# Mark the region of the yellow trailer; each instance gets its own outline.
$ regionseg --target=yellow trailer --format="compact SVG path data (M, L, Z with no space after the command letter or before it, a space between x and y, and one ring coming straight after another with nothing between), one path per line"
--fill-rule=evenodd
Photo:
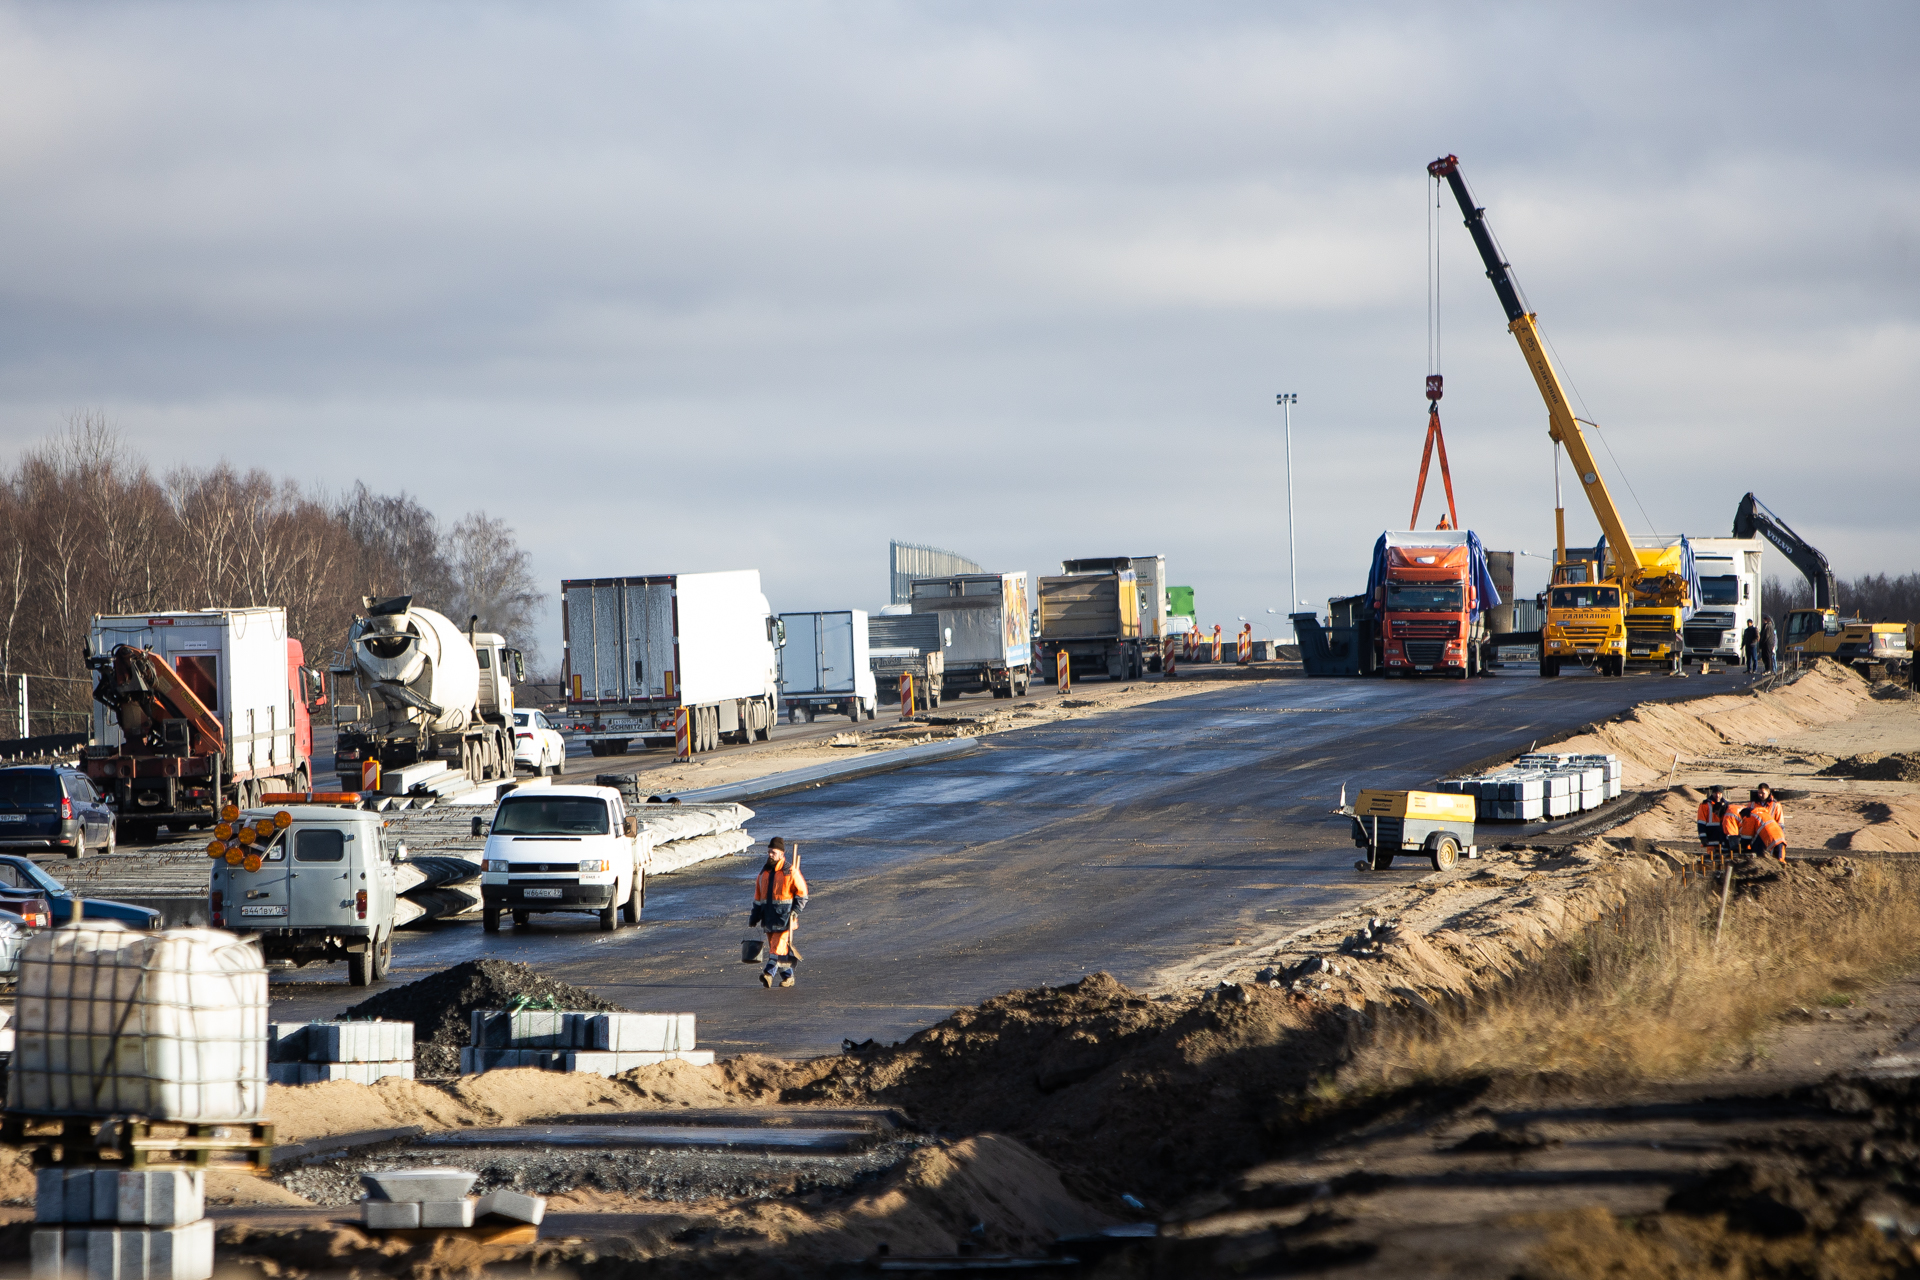
M1455 866L1462 852L1477 855L1474 843L1475 797L1462 794L1370 789L1359 792L1352 813L1354 843L1367 851L1366 867L1375 871L1387 869L1397 855L1417 853L1428 858L1436 870L1445 871Z

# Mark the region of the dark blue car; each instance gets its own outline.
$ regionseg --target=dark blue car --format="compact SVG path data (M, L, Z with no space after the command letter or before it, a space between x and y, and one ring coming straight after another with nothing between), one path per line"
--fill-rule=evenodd
M73 892L28 858L15 855L0 855L0 890L10 896L26 891L35 891L47 901L55 927L71 922L74 918L76 901L81 904L80 917L85 920L113 920L134 929L151 930L159 927L161 913L151 908L102 899L79 899Z
M101 798L85 775L75 770L51 766L17 766L0 770L0 849L26 849L59 852L70 858L84 857L89 850L114 852L116 812Z

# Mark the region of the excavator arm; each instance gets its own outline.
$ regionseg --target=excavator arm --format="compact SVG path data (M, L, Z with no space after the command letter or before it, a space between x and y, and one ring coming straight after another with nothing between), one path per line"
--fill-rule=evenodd
M1837 596L1835 579L1826 557L1802 538L1749 492L1745 495L1736 511L1733 526L1733 537L1745 539L1760 535L1785 555L1806 577L1813 590L1815 608L1823 612L1834 609Z
M1535 316L1525 310L1507 264L1501 259L1482 208L1477 206L1453 155L1447 155L1428 165L1430 175L1446 180L1464 216L1465 223L1508 318L1510 331L1516 337L1549 412L1549 437L1565 447L1593 511L1616 556L1623 577L1638 577L1639 565L1627 527L1608 490L1539 333Z

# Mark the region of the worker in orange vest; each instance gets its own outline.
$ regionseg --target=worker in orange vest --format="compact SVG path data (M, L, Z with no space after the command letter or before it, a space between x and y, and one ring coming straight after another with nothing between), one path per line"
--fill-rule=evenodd
M801 958L792 941L796 913L805 907L808 899L807 883L796 865L789 869L785 844L781 836L769 840L766 860L757 878L754 903L749 924L763 929L767 935L761 984L771 989L776 983L783 988L795 986L794 966Z
M1757 842L1762 827L1771 817L1762 804L1760 792L1756 789L1749 792L1749 803L1739 810L1739 848L1745 852L1756 852L1758 848Z
M1706 798L1698 805L1696 826L1698 838L1703 847L1717 850L1727 844L1727 821L1731 813L1731 804L1725 799L1723 786L1715 785L1709 788ZM1738 834L1738 821L1735 816L1732 826L1733 833Z
M1780 824L1771 818L1767 818L1761 825L1755 838L1756 852L1769 856L1776 857L1783 865L1786 860L1786 843L1783 830Z
M1784 814L1782 806L1772 790L1770 784L1763 782L1756 788L1757 802L1771 820L1784 826Z

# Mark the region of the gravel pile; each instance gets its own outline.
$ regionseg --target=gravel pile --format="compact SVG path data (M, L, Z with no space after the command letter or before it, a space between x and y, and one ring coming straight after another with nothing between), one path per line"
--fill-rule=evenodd
M567 1011L620 1011L618 1007L584 989L543 976L525 963L487 959L465 962L412 983L383 992L345 1011L348 1018L377 1018L414 1023L416 1073L422 1076L449 1076L458 1074L459 1050L468 1043L470 1011L507 1009L517 999L543 1003L550 1001Z
M875 1177L933 1140L912 1135L856 1153L825 1155L713 1151L544 1149L525 1147L473 1148L452 1152L411 1147L404 1140L347 1156L334 1156L272 1176L275 1182L319 1205L340 1208L364 1198L362 1172L413 1167L453 1166L478 1172L476 1195L504 1188L547 1197L582 1188L684 1203L714 1197L757 1199L803 1195L815 1190L845 1188Z

